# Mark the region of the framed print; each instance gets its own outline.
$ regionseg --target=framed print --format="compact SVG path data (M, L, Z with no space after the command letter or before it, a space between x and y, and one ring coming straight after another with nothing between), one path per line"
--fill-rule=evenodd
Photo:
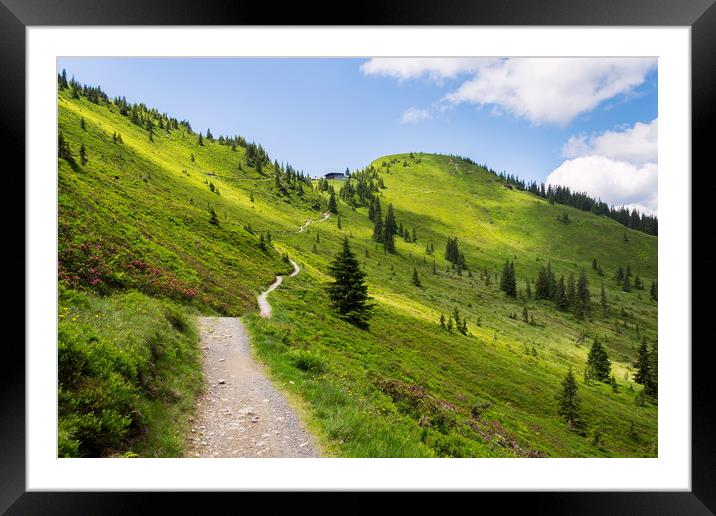
M256 5L185 6L129 3L98 8L80 1L63 3L3 1L1 38L6 91L0 98L8 144L25 168L25 346L2 379L8 415L2 441L2 508L10 514L127 510L141 491L415 491L522 492L519 499L550 513L713 513L714 500L713 389L709 383L710 350L691 325L708 321L712 261L703 246L709 217L692 215L710 193L708 178L691 172L705 157L713 112L715 7L708 0L650 6L645 3L510 4L375 6L376 19L325 20L323 25L299 25L293 8L273 14ZM9 174L10 190L20 189L19 174Z

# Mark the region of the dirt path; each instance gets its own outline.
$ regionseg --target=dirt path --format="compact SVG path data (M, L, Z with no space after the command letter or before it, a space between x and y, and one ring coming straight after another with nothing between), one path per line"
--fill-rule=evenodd
M270 318L272 309L267 299L269 293L276 289L283 281L283 276L276 276L276 280L270 285L268 289L260 294L257 299L261 317L266 318ZM298 266L293 260L289 260L294 268L293 272L289 274L289 278L297 275L300 270Z
M313 224L313 219L308 219L304 225L300 226L298 231L299 233L304 231L312 222ZM326 220L330 217L331 213L329 212L324 212L321 218L316 222L321 222Z
M248 336L240 318L202 317L199 321L204 358L205 393L198 399L189 439L186 457L319 457L318 453L312 438L286 400L266 376L262 366L251 355Z

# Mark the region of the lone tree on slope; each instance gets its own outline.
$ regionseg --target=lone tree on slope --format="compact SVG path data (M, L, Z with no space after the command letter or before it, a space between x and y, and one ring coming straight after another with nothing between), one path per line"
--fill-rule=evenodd
M210 217L209 221L212 225L219 226L219 220L217 215L213 207L210 207Z
M415 266L413 271L412 278L412 284L417 287L421 287L421 283L417 269Z
M367 322L375 305L370 302L367 286L364 281L366 275L361 269L359 263L351 249L347 236L343 241L342 249L334 258L329 267L329 273L335 280L328 285L328 291L332 306L344 319L360 328L368 328Z
M609 383L611 372L611 365L606 351L596 335L588 356L587 369L589 377L599 381Z
M570 367L562 383L562 391L557 398L559 402L559 415L567 422L569 429L577 428L580 422L579 409L579 398L577 392L577 384Z

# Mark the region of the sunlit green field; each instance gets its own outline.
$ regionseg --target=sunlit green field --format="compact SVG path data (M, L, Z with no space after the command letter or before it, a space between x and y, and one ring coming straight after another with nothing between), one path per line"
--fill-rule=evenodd
M75 152L83 141L90 161L82 167L59 160L59 251L61 284L86 294L126 321L126 306L111 300L132 289L151 297L168 298L184 311L244 316L257 353L279 385L292 393L311 429L331 455L363 457L462 456L638 457L657 455L657 408L652 402L636 403L641 386L632 382L636 346L644 334L651 343L657 338L657 303L649 298L648 287L657 276L657 238L630 230L625 242L623 226L611 220L549 202L505 186L488 171L452 157L416 153L382 157L372 163L387 187L380 190L383 210L392 202L398 221L418 235L415 244L396 238L397 254L387 254L372 240L373 226L364 207L354 210L339 200L340 230L335 216L297 231L308 218L316 220L327 205L327 194L307 188L304 194L278 192L271 168L260 173L245 164L245 151L205 140L200 147L195 135L181 129L170 132L156 130L152 140L112 106L101 106L59 93L59 127ZM377 305L368 330L359 330L332 314L325 291L327 265L346 236L367 273L370 293ZM526 282L536 279L539 268L549 262L558 276L586 270L594 306L592 320L579 320L548 302L525 298ZM581 432L570 431L558 416L556 396L569 366L577 373L584 426ZM587 354L595 334L605 343L618 387L581 381ZM255 296L289 266L280 257L284 251L302 266L302 271L270 295L274 317L267 321L257 317ZM174 447L152 452L148 436L129 431L120 448L146 455L172 455ZM618 265L628 266L645 281L646 289L624 293L612 278ZM457 236L469 270L457 274L443 257L447 236ZM516 300L499 291L499 273L506 259L515 262L518 292ZM438 323L441 314L449 315L456 308L468 321L468 335L441 330ZM78 316L62 321L69 327L88 317L88 309L70 298L60 300L60 308ZM116 345L108 329L94 328L96 340L109 347ZM274 249L260 250L258 234L270 230ZM602 281L606 287L610 310L604 315L598 304ZM421 288L410 282L414 266L420 272ZM209 224L209 208L215 208L220 225ZM536 323L522 322L523 306ZM603 277L592 269L593 258L603 268ZM112 133L121 133L124 144L113 143ZM429 242L436 248L433 256L425 252ZM570 223L556 220L566 211Z

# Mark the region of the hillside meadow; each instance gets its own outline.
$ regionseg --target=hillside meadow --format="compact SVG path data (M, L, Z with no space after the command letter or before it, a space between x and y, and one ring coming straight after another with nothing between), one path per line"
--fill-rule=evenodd
M59 160L59 259L60 456L180 456L192 405L201 385L200 353L193 318L198 314L241 316L250 330L254 350L276 382L288 394L325 450L338 457L648 457L657 455L657 406L634 381L636 350L642 339L657 342L657 302L649 296L649 284L658 277L657 237L628 229L611 219L551 202L510 186L486 169L456 157L411 152L382 157L367 165L383 211L392 203L397 222L416 236L415 241L396 237L396 254L386 253L374 238L368 207L338 197L338 214L318 222L328 206L327 184L291 174L286 166L255 158L251 145L198 137L188 125L166 123L164 116L142 106L139 115L153 121L151 133L110 100L94 101L61 88L58 99L58 124L74 158ZM333 313L326 291L328 265L346 238L361 263L375 307L368 329L358 329ZM592 316L582 319L534 296L535 280L547 263L558 278L585 273L591 294ZM569 429L556 411L562 382L570 367L577 376L583 426ZM609 353L615 385L583 379L587 354L596 335ZM270 295L273 318L259 318L255 298L278 275L292 270L285 256L298 262L302 270ZM507 259L514 264L518 295L513 299L500 290L500 274ZM621 265L640 277L647 288L625 292L613 277ZM466 267L459 271L444 257L447 238L457 237ZM441 328L438 320L456 312L467 322L467 334ZM600 308L600 286L604 285L608 310ZM345 181L331 181L328 186L338 193ZM83 165L78 153L84 143L87 160ZM421 286L410 280L416 269ZM309 217L315 222L298 232Z

